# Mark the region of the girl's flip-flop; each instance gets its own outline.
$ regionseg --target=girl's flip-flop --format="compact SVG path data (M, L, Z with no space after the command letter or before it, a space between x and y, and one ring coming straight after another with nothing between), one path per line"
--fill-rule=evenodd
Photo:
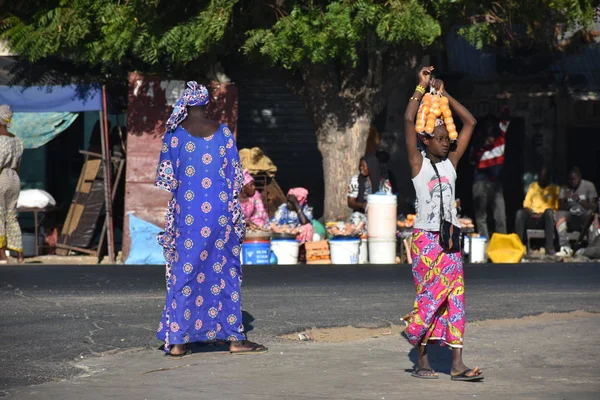
M451 376L451 380L456 381L476 381L483 380L484 378L483 374L481 374L469 376L467 374L473 371L472 369L469 369L458 375Z
M411 374L412 377L423 379L439 379L439 377L435 371L433 369L429 368L416 368Z

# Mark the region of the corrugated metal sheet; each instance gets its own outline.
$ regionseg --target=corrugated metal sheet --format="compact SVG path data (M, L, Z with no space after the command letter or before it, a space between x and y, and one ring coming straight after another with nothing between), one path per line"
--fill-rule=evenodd
M322 215L324 192L322 158L317 146L316 136L311 122L306 113L300 98L274 80L263 76L238 72L235 77L239 90L239 103L238 148L260 147L278 168L276 179L284 192L293 187L305 187L310 192L309 203L314 206L315 215Z

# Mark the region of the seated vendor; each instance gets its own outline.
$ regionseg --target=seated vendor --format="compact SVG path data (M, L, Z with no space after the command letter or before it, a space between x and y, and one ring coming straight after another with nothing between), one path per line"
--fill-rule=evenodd
M296 235L296 239L302 244L306 242L312 241L314 232L312 224L313 215L312 214L312 208L307 203L308 190L301 188L294 188L289 190L286 198L286 202L280 205L269 224L270 229L276 233L291 233Z
M391 186L388 179L382 176L382 166L376 155L368 154L361 158L359 165L359 173L351 178L347 191L347 201L348 207L352 209L353 213L349 220L356 226L361 222L366 223L366 217L365 215L368 195L378 192L382 192L391 193Z
M268 220L268 216L264 206L260 192L256 190L255 180L248 172L247 170L244 170L244 185L240 193L240 202L246 221L247 227L251 229L264 228Z

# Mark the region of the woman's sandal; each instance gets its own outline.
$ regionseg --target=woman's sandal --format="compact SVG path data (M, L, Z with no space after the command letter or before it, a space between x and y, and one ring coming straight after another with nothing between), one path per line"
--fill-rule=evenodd
M193 354L192 350L188 347L186 345L186 347L183 353L177 354L172 354L171 352L165 353L165 357L169 358L170 359L181 359L185 357L187 357Z
M262 345L246 340L239 341L239 342L242 346L246 345L250 345L251 347L247 349L239 350L231 350L230 353L236 355L260 354L262 354L268 352L268 348Z

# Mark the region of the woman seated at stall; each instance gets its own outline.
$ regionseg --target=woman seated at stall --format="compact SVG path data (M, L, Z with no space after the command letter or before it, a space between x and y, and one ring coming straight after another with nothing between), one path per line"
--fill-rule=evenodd
M302 244L306 242L312 241L314 230L312 224L313 215L312 214L312 208L307 203L308 190L302 188L294 188L289 190L286 198L286 202L280 205L270 222L269 226L272 231L276 233L288 233L295 234L298 241Z
M256 190L255 181L251 174L249 174L247 170L244 170L244 185L240 193L240 202L246 221L247 227L251 229L264 228L268 221L268 215L265 209L260 192Z
M359 168L359 174L352 177L348 186L347 195L347 201L348 207L354 211L350 219L353 224L357 225L361 222L366 222L365 212L367 204L367 199L368 195L378 192L382 192L391 193L391 186L387 177L382 177L382 166L376 155L372 154L368 154L360 159Z

